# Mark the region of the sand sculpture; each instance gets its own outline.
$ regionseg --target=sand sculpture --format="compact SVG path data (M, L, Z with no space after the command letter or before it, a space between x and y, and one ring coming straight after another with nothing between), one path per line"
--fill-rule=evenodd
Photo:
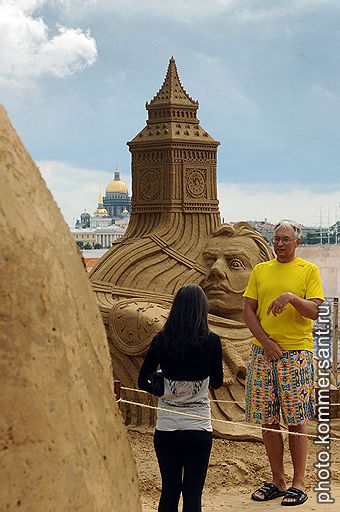
M161 328L166 318L173 295L183 284L191 282L202 284L208 296L211 314L209 318L211 329L221 335L224 347L225 385L213 398L226 401L213 404L213 416L218 419L244 420L244 378L246 361L251 335L242 321L242 295L252 268L257 262L272 258L271 250L261 237L245 222L238 223L233 226L220 224L216 185L216 152L219 144L201 127L197 117L198 103L187 94L180 82L175 61L171 57L163 84L157 94L146 106L149 116L145 127L128 145L132 154L132 215L125 237L114 242L112 248L99 262L92 272L91 280L107 331L114 372L124 387L136 388L138 371L153 335ZM138 425L151 425L154 420L154 410L127 405L124 409L126 422ZM221 435L244 439L253 436L230 425L214 422L215 432ZM122 397L132 401L154 403L149 397L126 389ZM227 403L234 399L236 404Z
M141 511L136 468L121 416L114 398L111 363L105 333L95 299L70 232L63 219L37 168L10 124L4 109L0 107L0 137L1 211L0 220L2 268L0 285L1 313L0 373L1 377L0 452L0 509L39 512L81 511L86 512L126 511L131 512Z

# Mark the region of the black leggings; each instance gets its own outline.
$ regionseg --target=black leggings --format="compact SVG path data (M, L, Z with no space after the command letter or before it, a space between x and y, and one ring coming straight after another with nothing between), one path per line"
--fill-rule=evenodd
M183 512L201 512L201 497L206 476L212 444L212 433L204 430L188 430L162 431L156 430L154 436L154 445L160 469L162 480L162 491L158 509L158 512L178 512L178 504L181 492L183 496Z

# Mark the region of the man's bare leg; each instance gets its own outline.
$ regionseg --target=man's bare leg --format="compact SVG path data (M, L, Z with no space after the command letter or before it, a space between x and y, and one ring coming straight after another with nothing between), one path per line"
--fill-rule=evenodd
M279 424L273 424L269 425L263 425L262 435L268 458L270 463L272 474L272 483L281 491L286 490L286 484L284 472L283 458L284 450L283 438L281 433ZM255 494L260 500L264 497L262 492L257 491ZM276 430L276 432L265 430L266 429Z
M289 435L289 446L294 470L293 481L292 486L301 490L305 491L305 473L307 457L308 445L308 440L307 436L295 435ZM306 423L296 426L290 426L288 431L295 433L295 432L307 434L307 428ZM285 502L295 502L294 498L284 498Z

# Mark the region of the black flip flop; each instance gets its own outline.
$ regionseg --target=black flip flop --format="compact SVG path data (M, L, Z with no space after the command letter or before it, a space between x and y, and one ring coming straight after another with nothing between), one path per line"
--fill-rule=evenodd
M300 505L306 502L308 498L307 494L303 491L300 489L293 487L289 487L291 488L288 488L281 502L282 507L283 506L295 506ZM284 502L285 498L291 498L295 500L290 502Z
M251 496L252 500L259 502L272 500L273 499L280 497L285 496L286 492L287 491L280 491L275 484L271 483L264 483L262 486L254 491ZM260 493L259 492L263 494L263 498L256 496L256 493Z

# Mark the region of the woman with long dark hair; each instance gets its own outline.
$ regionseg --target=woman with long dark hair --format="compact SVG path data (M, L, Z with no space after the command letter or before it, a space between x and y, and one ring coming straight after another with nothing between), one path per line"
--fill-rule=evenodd
M207 300L201 286L190 284L181 288L175 296L170 313L163 330L154 337L140 371L138 383L139 387L149 392L154 392L155 371L160 368L164 381L164 391L158 402L157 420L154 438L154 444L162 479L162 490L158 512L177 512L181 491L183 498L183 512L201 512L201 497L209 460L212 443L212 430L208 391L209 385L216 390L223 384L222 351L220 337L209 331L207 318L208 314Z

